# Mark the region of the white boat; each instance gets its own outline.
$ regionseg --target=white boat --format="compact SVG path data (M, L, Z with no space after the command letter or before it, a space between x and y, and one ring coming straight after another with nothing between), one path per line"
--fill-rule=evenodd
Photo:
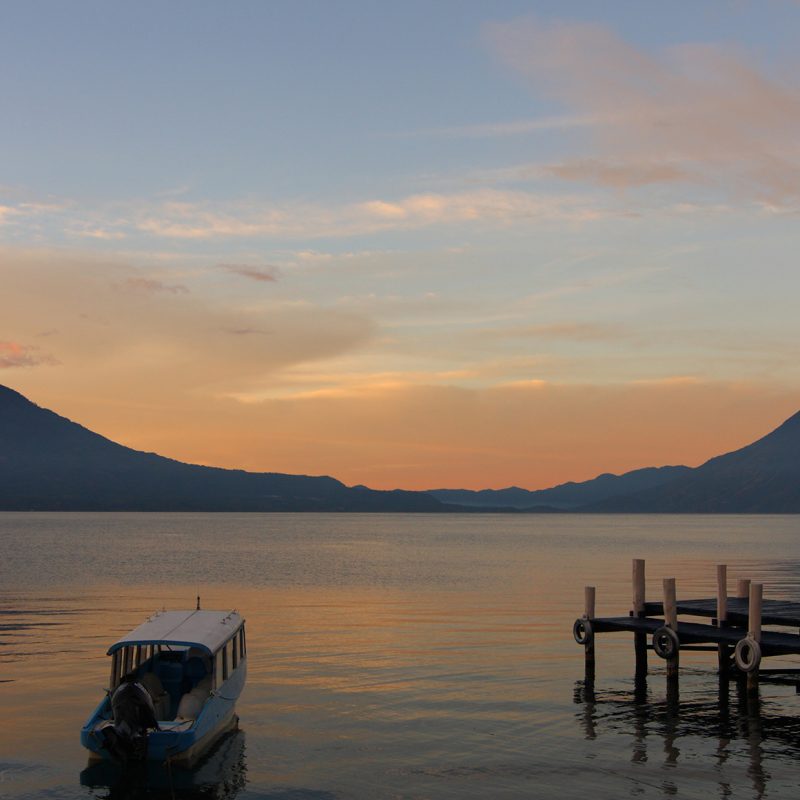
M157 612L141 625L113 644L107 651L111 658L110 684L105 696L81 730L81 741L93 758L121 761L144 760L189 766L222 735L238 725L235 704L245 684L247 668L247 650L244 619L236 612L198 610Z

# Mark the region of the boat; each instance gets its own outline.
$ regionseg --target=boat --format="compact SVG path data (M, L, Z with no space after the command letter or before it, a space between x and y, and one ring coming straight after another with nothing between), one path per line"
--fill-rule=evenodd
M153 761L189 767L227 732L239 726L235 706L247 679L247 648L244 619L236 612L200 610L198 598L197 610L159 611L109 647L107 653L111 657L110 680L106 694L81 730L81 744L90 751L90 761L103 759L121 763Z

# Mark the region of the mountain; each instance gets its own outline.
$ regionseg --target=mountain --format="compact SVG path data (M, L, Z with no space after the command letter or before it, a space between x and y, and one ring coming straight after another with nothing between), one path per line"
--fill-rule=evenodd
M530 510L541 507L547 507L552 510L571 510L608 499L661 485L693 471L688 466L666 466L639 469L619 475L606 473L585 482L569 482L547 489L530 491L515 486L499 490L484 490L436 489L428 492L442 502L482 508L489 507L506 507L521 510Z
M353 511L432 512L452 510L424 492L355 490L330 477L313 477L271 473L253 473L192 465L124 447L46 409L40 408L12 389L0 385L0 510L273 511Z
M772 432L753 443L733 452L713 458L682 476L653 488L607 499L581 508L580 511L629 513L800 513L800 411Z
M800 411L762 439L743 448L714 458L694 469L682 466L640 469L620 475L603 474L592 480L533 491L512 487L501 490L374 491L363 486L348 487L333 478L273 473L254 473L193 465L124 447L35 404L13 390L0 385L0 510L273 511L474 512L703 513L800 513Z

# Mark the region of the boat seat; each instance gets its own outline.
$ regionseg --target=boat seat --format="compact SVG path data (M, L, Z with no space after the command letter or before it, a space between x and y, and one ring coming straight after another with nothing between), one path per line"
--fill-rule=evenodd
M169 719L174 716L174 710L178 703L182 693L183 669L183 664L173 661L159 661L155 667L155 674L159 677L170 700L169 709L164 718Z
M146 688L152 699L154 706L155 716L157 720L161 720L166 719L169 713L170 705L170 698L168 694L164 689L163 685L159 677L154 672L145 672L138 681Z
M210 696L211 690L211 676L207 676L199 682L190 691L185 693L181 698L176 715L176 720L180 720L195 719L199 714L206 700Z
M208 671L202 658L197 656L191 656L186 662L184 666L184 675L188 682L188 688L191 689L193 688L204 679Z

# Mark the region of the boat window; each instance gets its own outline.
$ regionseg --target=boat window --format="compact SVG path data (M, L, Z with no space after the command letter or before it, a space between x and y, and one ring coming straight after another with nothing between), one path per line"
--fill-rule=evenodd
M241 655L243 658L246 654L246 643L245 630L244 626L240 629L241 643Z
M118 674L120 651L116 650L112 655L112 659L110 681L110 689L115 689L118 684L119 675Z
M223 680L227 680L229 673L228 648L228 642L222 647Z
M125 647L123 650L123 659L122 676L127 675L131 671L132 649L131 647Z
M230 641L231 650L232 656L232 667L234 670L237 668L239 659L238 636L238 632Z
M143 646L139 645L136 647L134 664L137 669L141 665L142 661L142 647Z
M218 687L222 684L223 680L223 670L222 665L223 651L219 650L215 655L215 663L214 676L215 686Z

